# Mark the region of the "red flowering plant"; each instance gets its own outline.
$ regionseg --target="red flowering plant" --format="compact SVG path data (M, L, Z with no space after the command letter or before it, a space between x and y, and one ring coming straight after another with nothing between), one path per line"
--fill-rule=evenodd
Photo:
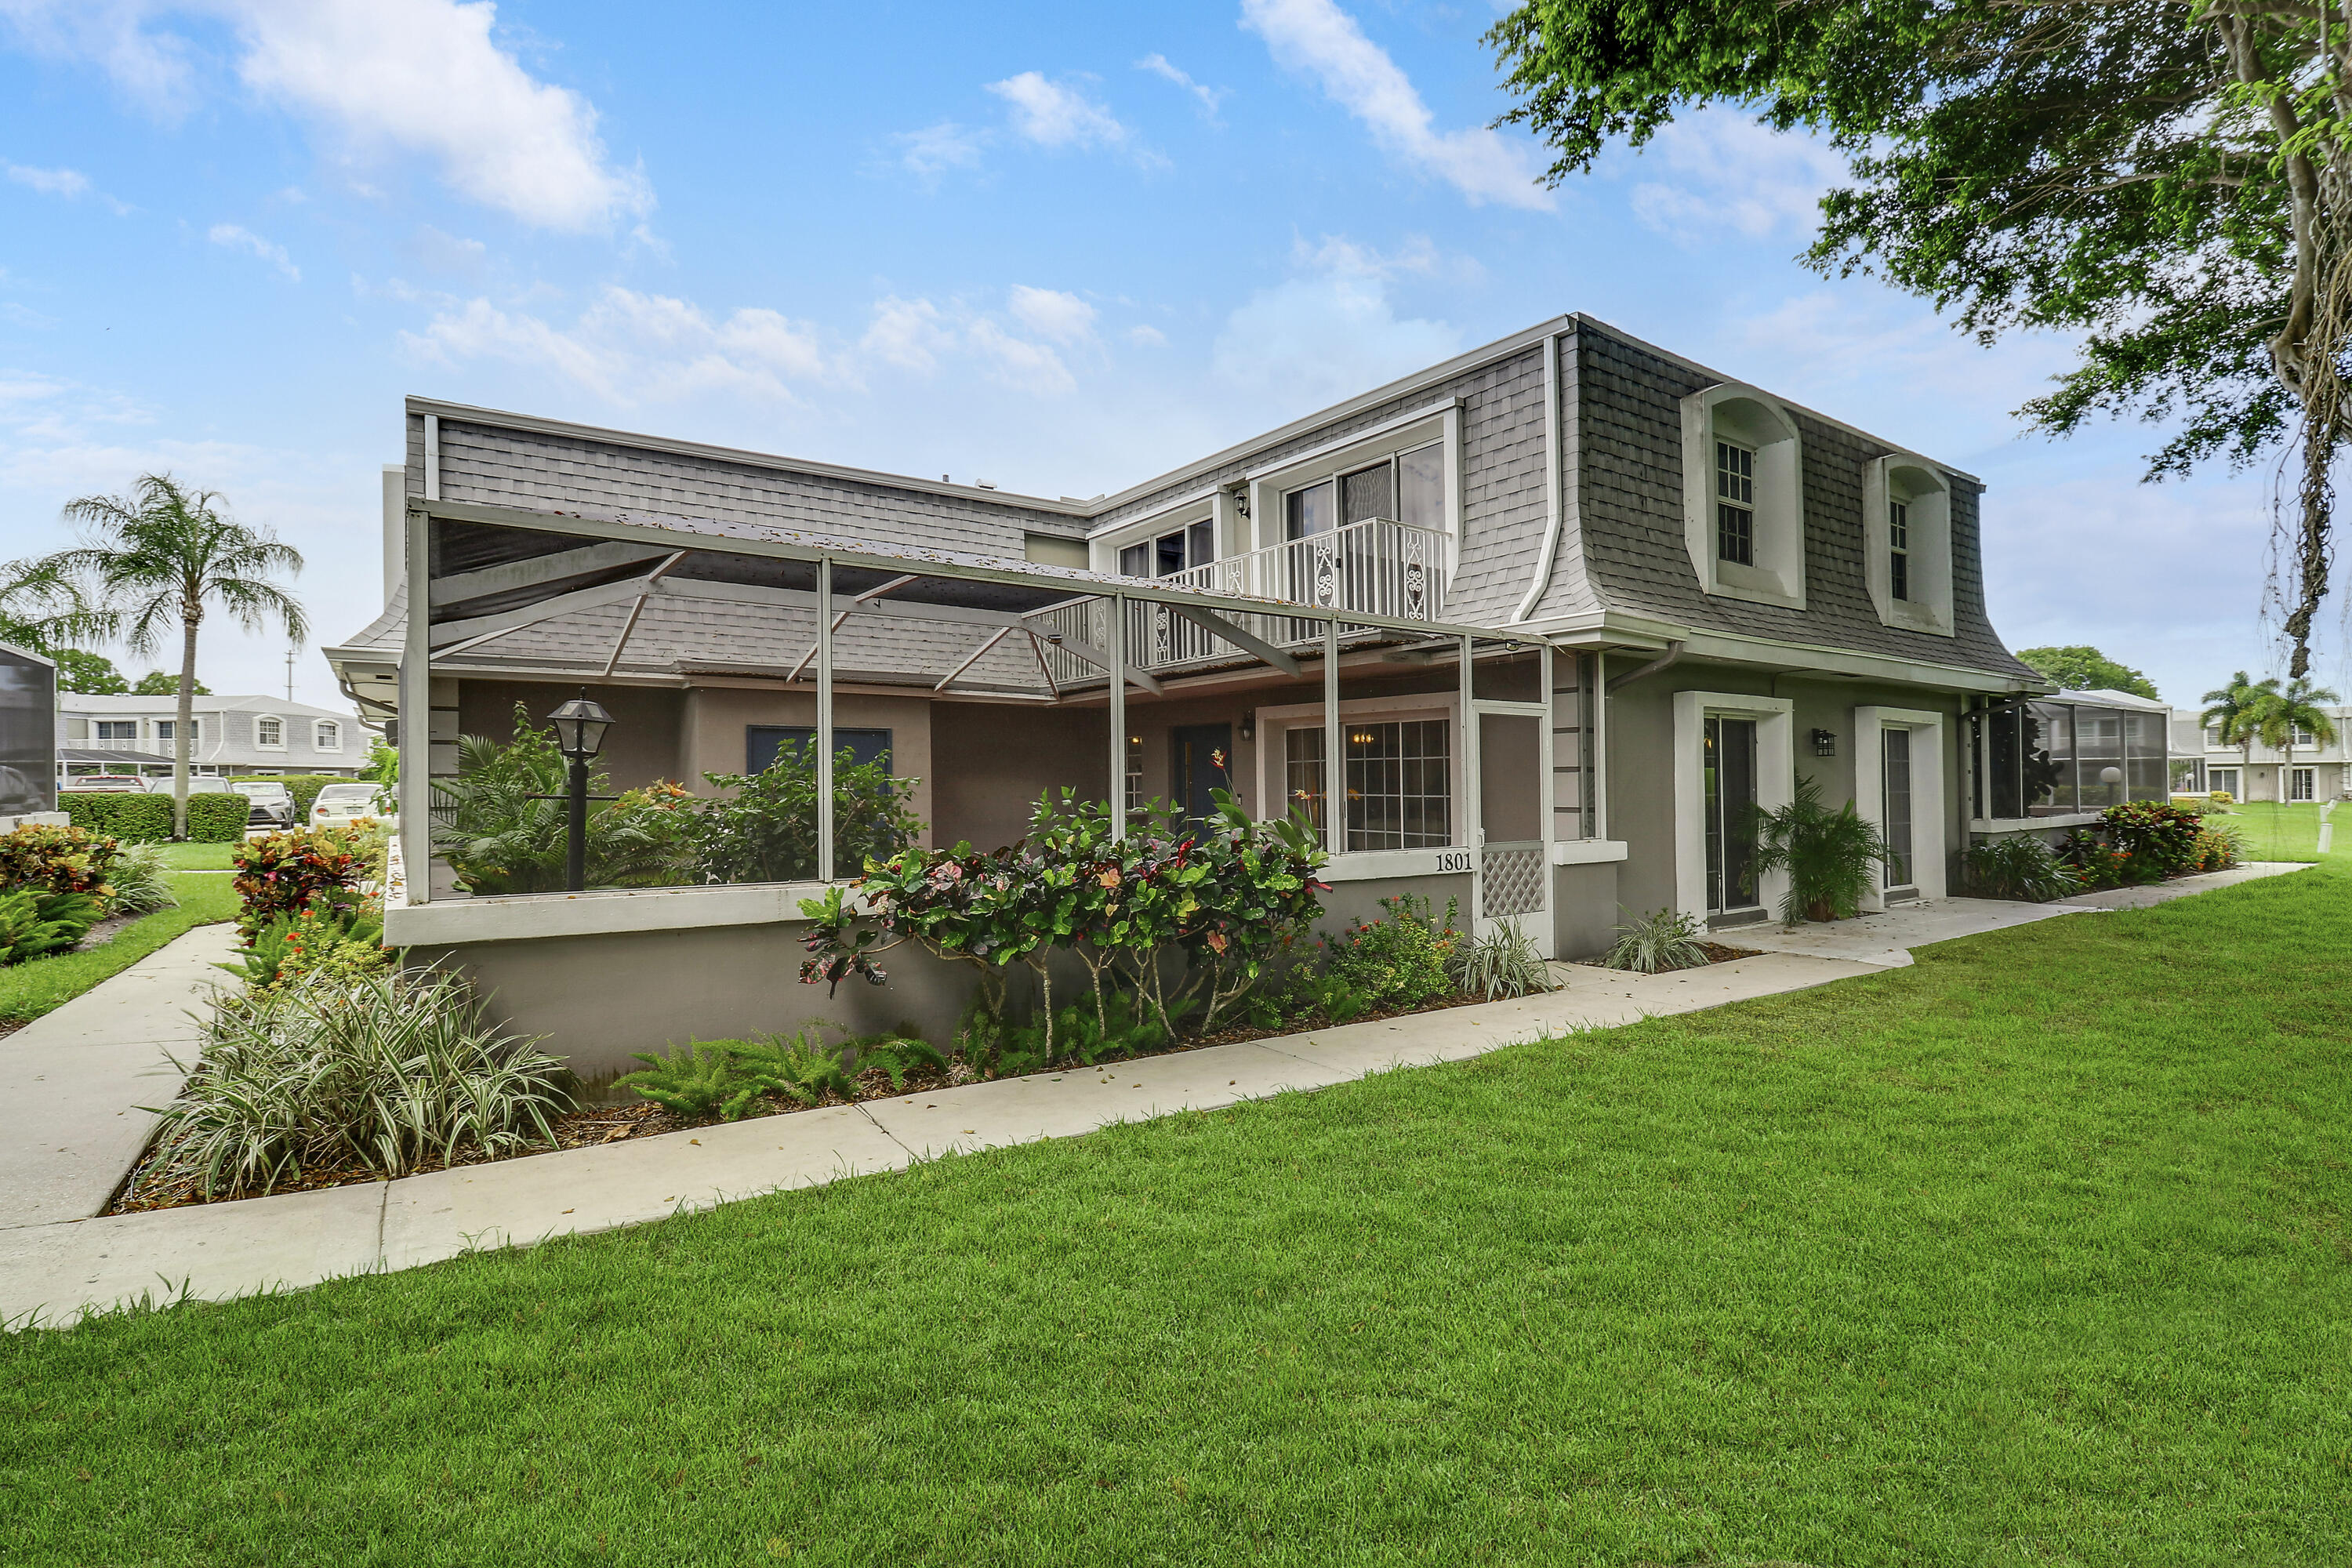
M1255 823L1221 792L1212 816L1198 824L1162 808L1136 814L1124 838L1113 838L1108 808L1066 791L1041 798L1024 838L995 851L907 849L868 867L849 895L838 888L801 906L812 922L801 979L835 984L855 974L881 984L880 956L908 941L944 959L981 968L980 1016L1003 1019L1011 965L1024 963L1035 977L1045 1058L1056 1053L1052 963L1055 952L1068 952L1087 969L1097 1028L1110 1027L1112 995L1122 987L1146 1007L1168 1039L1196 1008L1203 1029L1214 1029L1264 975L1267 964L1319 918L1321 850L1303 816Z
M247 947L280 915L290 916L315 909L335 915L353 914L365 904L358 885L371 869L369 862L354 851L347 836L328 830L298 829L245 841L232 851L233 885L242 900L238 927Z
M84 894L101 903L114 895L109 878L121 852L118 839L77 826L27 825L0 836L0 893L30 887L58 894Z

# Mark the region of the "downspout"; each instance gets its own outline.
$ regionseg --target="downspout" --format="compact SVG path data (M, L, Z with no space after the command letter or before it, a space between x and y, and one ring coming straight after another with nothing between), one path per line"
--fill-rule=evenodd
M1603 695L1612 695L1623 687L1671 668L1678 662L1685 646L1682 639L1670 640L1665 651L1658 657L1631 670L1607 680L1603 688Z
M1527 621L1550 582L1564 524L1560 471L1558 353L1559 334L1552 332L1544 339L1546 493L1549 522L1540 558L1528 591L1510 619L1511 625Z

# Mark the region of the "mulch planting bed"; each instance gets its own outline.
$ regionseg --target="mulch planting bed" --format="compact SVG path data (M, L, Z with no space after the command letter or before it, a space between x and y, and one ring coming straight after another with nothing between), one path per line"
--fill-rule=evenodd
M551 1121L554 1142L503 1156L490 1156L475 1144L461 1145L447 1162L420 1166L413 1174L490 1163L493 1158L516 1159L726 1124L715 1117L688 1118L642 1100L604 1105L591 1102L597 1094L629 1095L628 1089L584 1090L583 1104ZM106 1215L129 1214L243 1199L205 1196L185 1190L149 1190L152 1151L143 1156ZM982 1080L978 1074L958 1061L946 1075L932 1070L908 1073L903 1088L894 1086L879 1068L860 1076L858 1101L900 1099ZM1164 1050L1117 1060L1132 1064L1211 1047L1246 1042L1335 1026L1318 1021L1290 1022L1271 1029L1243 1026L1205 1037L1189 1037ZM358 1165L305 1171L299 1179L278 1184L272 1194L310 1191L380 1180L376 1173ZM857 1102L830 1095L814 1106L771 1095L741 1120L751 1120ZM1485 999L1465 994L1415 1006L1366 1014L1349 1023L1373 1022L1475 1004ZM1088 1070L1073 1063L1054 1073Z

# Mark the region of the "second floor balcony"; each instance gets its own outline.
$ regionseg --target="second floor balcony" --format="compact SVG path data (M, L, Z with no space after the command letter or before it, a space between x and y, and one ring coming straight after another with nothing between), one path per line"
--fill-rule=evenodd
M1390 621L1436 622L1444 613L1448 535L1387 519L1370 519L1150 579L1158 585L1188 588L1243 598L1351 611ZM1132 600L1127 605L1128 658L1146 671L1229 657L1234 645L1211 626L1168 605ZM1057 683L1078 683L1104 673L1094 655L1072 651L1072 642L1099 649L1105 601L1087 597L1051 607L1028 616L1047 644L1046 665ZM1323 621L1238 605L1225 617L1251 637L1281 649L1320 643Z

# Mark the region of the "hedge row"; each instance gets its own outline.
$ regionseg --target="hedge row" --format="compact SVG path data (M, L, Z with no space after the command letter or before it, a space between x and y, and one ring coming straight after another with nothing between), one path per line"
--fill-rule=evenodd
M173 801L169 795L69 791L59 792L58 804L73 826L132 842L161 842L171 838ZM190 795L188 819L189 837L196 842L228 843L243 839L251 806L244 795L217 791Z
M242 775L228 782L263 782L282 784L287 787L294 801L298 826L305 821L318 794L327 784L352 782L348 779L329 775Z

